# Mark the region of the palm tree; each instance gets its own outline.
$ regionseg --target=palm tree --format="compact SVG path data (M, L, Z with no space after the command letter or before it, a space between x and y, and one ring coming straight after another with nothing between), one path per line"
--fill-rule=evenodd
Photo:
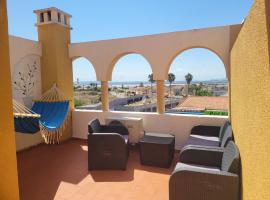
M189 88L191 81L192 83L193 75L189 73L185 75L186 82L188 86L187 89L187 96L189 93Z
M151 86L151 95L152 93L152 86L154 82L155 84L155 81L153 77L153 74L152 73L148 75L148 81L150 82Z
M170 93L170 99L171 109L172 107L172 102L171 99L172 101L171 96L171 86L173 82L174 82L176 77L175 76L173 73L169 73L168 76L169 86L170 90L169 95Z
M176 77L175 76L173 73L169 73L168 76L169 85L170 89L170 96L171 94L171 86L173 82L174 82Z

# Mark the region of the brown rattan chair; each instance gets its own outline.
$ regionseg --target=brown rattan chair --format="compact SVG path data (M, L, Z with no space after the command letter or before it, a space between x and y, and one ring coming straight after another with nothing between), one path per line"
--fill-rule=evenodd
M113 125L101 125L98 119L93 119L88 125L88 170L99 169L120 169L125 170L126 168L128 157L128 129L121 124Z
M225 121L223 125L221 127L217 126L198 125L192 128L190 135L184 146L191 145L214 146L212 147L224 147L228 141L232 140L233 138L230 122L229 121Z
M238 149L236 145L233 141L230 141L223 150L221 148L216 150L213 148L208 149L197 147L201 149L193 149L193 154L189 154L182 156L181 161L176 165L175 169L170 178L169 185L169 200L218 200L239 200L239 162L240 162ZM197 153L197 156L193 156Z

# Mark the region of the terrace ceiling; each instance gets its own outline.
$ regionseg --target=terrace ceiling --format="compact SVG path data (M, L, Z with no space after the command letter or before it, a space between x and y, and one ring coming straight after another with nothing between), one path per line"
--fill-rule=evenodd
M115 64L122 56L133 53L142 55L149 63L151 65L155 80L166 80L170 66L175 57L185 50L193 48L205 48L215 53L223 62L226 69L227 78L230 79L230 51L235 40L240 30L241 25L232 25L230 26L226 26L210 28L200 29L159 34L135 37L99 41L76 43L70 44L69 49L69 54L70 58L75 59L79 57L83 57L89 60L92 64L96 72L97 80L102 81L110 81L112 77L112 72Z

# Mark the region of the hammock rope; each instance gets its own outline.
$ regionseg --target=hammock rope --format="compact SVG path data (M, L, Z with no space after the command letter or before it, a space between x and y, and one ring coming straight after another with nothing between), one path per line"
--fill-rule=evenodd
M40 116L41 115L37 114L25 106L20 103L14 99L13 100L13 111L14 117L27 117L40 118Z
M36 100L36 102L56 102L69 101L62 92L63 91L60 91L56 85L57 84L54 84L51 89L50 89L41 96L43 97L39 100Z

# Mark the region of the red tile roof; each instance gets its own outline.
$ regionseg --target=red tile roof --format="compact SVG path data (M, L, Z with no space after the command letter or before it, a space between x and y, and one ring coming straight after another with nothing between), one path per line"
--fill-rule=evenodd
M192 96L188 96L190 97L186 97L177 107L173 108L173 110L182 111L198 111L213 110L217 110L228 111L229 103L229 98L227 97L220 97Z

